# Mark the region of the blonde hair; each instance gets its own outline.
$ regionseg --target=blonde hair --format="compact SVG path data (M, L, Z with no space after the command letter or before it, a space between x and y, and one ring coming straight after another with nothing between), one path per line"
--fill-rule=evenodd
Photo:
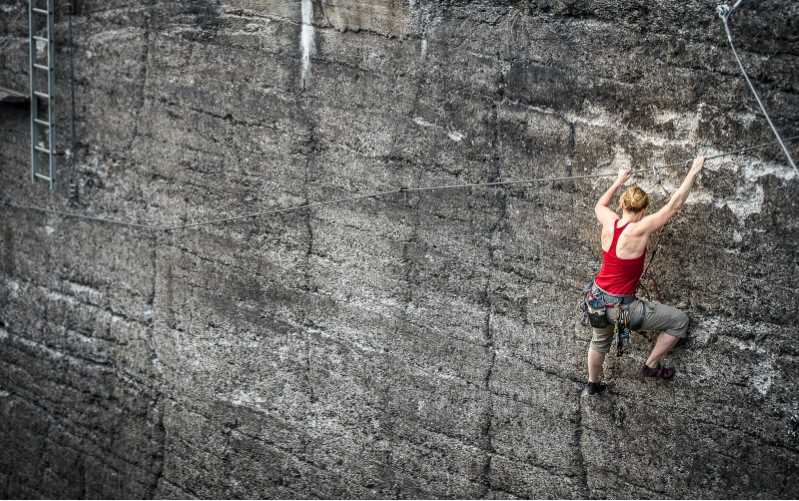
M647 193L637 186L633 185L626 190L619 199L619 208L625 210L636 213L645 210L648 206L650 201Z

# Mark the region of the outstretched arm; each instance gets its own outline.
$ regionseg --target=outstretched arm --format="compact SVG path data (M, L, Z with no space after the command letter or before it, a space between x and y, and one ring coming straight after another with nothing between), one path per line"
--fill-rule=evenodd
M656 231L667 223L680 210L687 198L696 178L703 166L705 160L703 156L699 156L694 161L691 168L677 191L672 195L670 199L662 208L652 215L644 217L636 226L636 232L649 233Z
M597 218L603 226L612 224L619 217L609 206L617 190L629 179L632 174L632 170L628 169L624 171L621 171L616 179L609 189L602 195L595 206L595 213Z

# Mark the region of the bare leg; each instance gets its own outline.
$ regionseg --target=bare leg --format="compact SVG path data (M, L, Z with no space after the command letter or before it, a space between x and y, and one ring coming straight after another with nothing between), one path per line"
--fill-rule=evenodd
M605 358L605 354L600 352L589 350L587 361L589 376L587 381L597 383L601 381L603 373L603 363Z
M665 333L661 333L658 338L654 347L646 362L646 365L651 368L655 368L660 360L671 351L674 346L678 343L680 338ZM590 363L589 365L589 374L590 372Z

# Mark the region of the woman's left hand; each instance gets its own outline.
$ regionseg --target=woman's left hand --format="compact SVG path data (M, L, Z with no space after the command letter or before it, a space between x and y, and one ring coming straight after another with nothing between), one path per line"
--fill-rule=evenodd
M631 168L623 168L618 171L620 172L619 173L617 179L617 183L620 185L624 184L628 179L632 176L633 172Z

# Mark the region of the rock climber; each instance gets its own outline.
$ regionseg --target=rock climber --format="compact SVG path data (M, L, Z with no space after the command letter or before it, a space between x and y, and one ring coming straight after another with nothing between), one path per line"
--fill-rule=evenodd
M587 358L589 395L600 394L607 388L602 382L604 358L610 347L614 333L613 324L621 317L627 319L629 329L661 332L652 351L641 368L640 375L649 378L672 379L675 369L660 366L660 361L681 339L687 336L689 318L685 313L673 307L655 302L638 299L636 293L643 270L649 237L676 215L686 200L697 176L704 166L704 157L699 156L694 161L682 184L661 209L650 215L645 215L649 202L649 196L635 184L626 189L619 199L620 217L610 206L613 197L632 175L632 170L622 171L608 190L601 196L595 207L595 214L601 225L601 243L603 251L603 263L585 298L594 308L589 310L592 329L592 335Z

